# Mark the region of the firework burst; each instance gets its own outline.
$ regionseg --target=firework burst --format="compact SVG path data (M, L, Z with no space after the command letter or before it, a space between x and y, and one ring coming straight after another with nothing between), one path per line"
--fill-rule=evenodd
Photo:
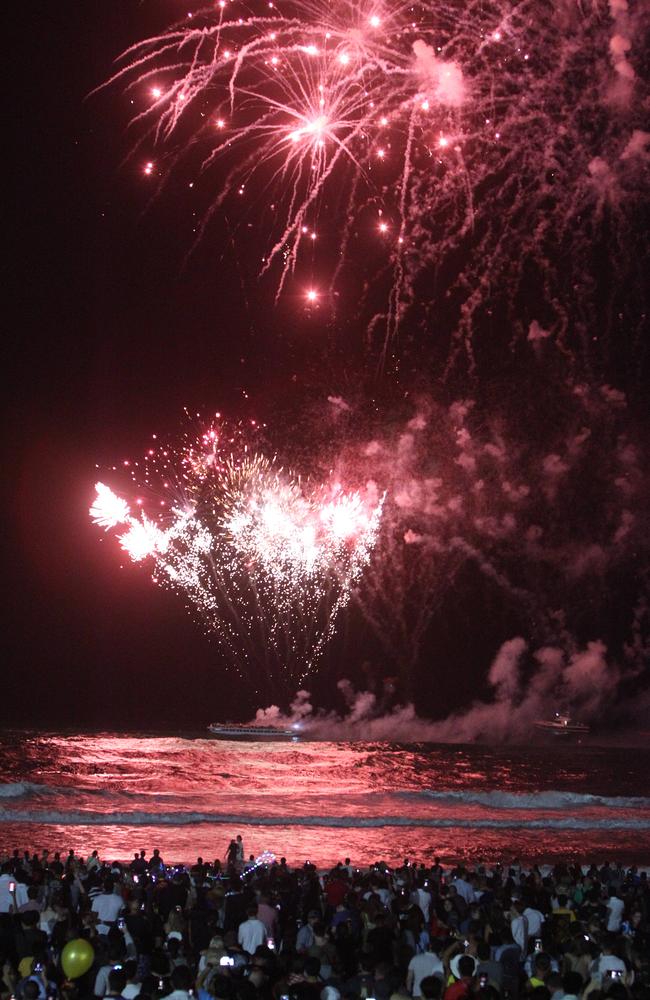
M314 245L314 225L332 197L337 201L341 240L346 244L360 200L386 192L382 218L375 228L384 236L390 229L396 258L402 253L411 167L415 145L438 148L451 116L465 103L465 81L460 63L445 54L455 17L434 15L428 7L399 2L300 2L280 8L271 3L262 14L240 16L235 4L225 0L214 9L199 11L167 32L133 46L123 57L127 63L108 82L127 82L129 90L141 93L146 103L132 123L143 128L141 144L180 142L166 169L168 174L197 139L209 144L202 168L221 167L223 179L200 227L199 240L211 218L233 195L242 196L262 184L264 201L278 221L259 267L264 272L279 262L278 296L299 264L302 247ZM423 31L439 40L436 49L421 37ZM147 161L144 172L153 173L153 161ZM390 228L383 213L396 217Z
M398 0L300 0L249 7L232 0L219 0L215 5L193 11L169 30L130 47L109 83L124 84L137 110L133 120L145 175L165 183L194 149L203 150L202 165L214 182L196 239L231 199L255 209L255 226L262 230L259 270L276 274L278 295L294 275L308 306L329 298L349 257L362 255L377 274L393 274L386 306L370 320L370 331L383 328L384 352L408 308L439 334L445 354L455 357L462 346L473 364L473 333L500 299L516 334L527 336L533 321L565 349L580 342L587 353L602 349L604 338L588 338L586 330L604 308L594 292L592 248L602 221L615 244L614 270L638 275L634 219L647 158L648 135L642 126L647 86L635 66L636 37L642 37L643 14L611 1L479 0L415 4ZM606 310L613 315L626 304L615 302ZM165 150L158 167L154 148ZM560 267L552 255L562 247Z
M149 499L136 498L137 514L132 513L133 506L100 481L96 486L96 497L89 512L94 523L106 530L117 529L120 545L134 562L152 561L154 581L183 594L200 616L210 634L216 635L226 660L257 689L270 693L295 689L313 669L335 627L337 615L345 605L370 556L378 531L382 502L369 502L358 492L345 490L337 483L316 487L302 481L273 460L241 446L242 437L210 429L178 453L171 449L151 448L130 475ZM232 443L241 447L235 454ZM150 505L156 514L146 513Z

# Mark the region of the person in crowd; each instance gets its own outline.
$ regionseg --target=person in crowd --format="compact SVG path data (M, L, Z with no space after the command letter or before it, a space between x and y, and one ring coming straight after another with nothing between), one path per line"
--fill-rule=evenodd
M112 970L116 968L119 970L123 968L122 963L124 952L124 943L116 937L109 944L105 962L99 968L96 974L93 993L96 998L103 998L109 993L109 977ZM102 952L98 950L98 956Z
M617 944L616 936L612 932L609 931L602 937L600 954L592 970L601 984L609 977L610 979L615 978L621 978L625 977L627 970L626 964L620 956L616 954Z
M619 894L617 885L611 884L609 898L606 905L607 913L607 932L618 933L621 927L622 919L625 905Z
M14 866L11 862L7 861L2 864L0 871L0 914L7 914L17 912L19 908L28 902L27 887L23 882L19 881L17 876L14 872Z
M278 910L271 903L270 898L268 893L261 893L259 899L257 910L257 917L264 925L267 938L275 942L275 938L278 930Z
M148 863L148 868L150 872L160 872L164 867L164 863L159 849L155 848Z
M473 990L474 980L475 963L471 956L467 955L461 955L457 964L458 970L458 976L446 989L444 995L444 1000L464 1000L470 996Z
M528 922L524 912L524 908L521 901L515 900L512 905L511 912L511 922L510 927L513 940L518 946L522 957L526 955L529 935Z
M430 945L422 952L415 954L409 961L406 982L407 991L414 997L422 997L421 984L424 977L437 976L444 980L444 966L434 946Z
M436 976L432 976L430 977L425 977L421 982L420 987L423 1000L440 1000L443 990L443 982Z
M97 921L96 928L99 934L108 934L111 928L115 926L124 904L121 894L115 892L115 879L110 875L103 883L103 890L93 898L91 908L96 915Z
M306 954L314 943L314 929L321 918L319 911L315 910L311 910L308 914L308 918L306 923L299 927L296 939L296 951L302 954Z
M544 914L536 907L532 903L528 903L523 910L523 916L526 918L528 935L529 939L536 939L541 938L542 930L542 926L544 922Z
M584 984L583 978L576 972L567 972L562 978L562 1000L578 1000L581 996Z
M247 919L239 925L237 939L241 948L250 955L254 955L258 947L265 944L267 937L266 928L263 922L257 917L258 906L255 904L248 906L247 913Z
M106 995L107 998L122 998L122 991L126 985L126 975L122 967L115 967L109 972L108 979L108 989Z
M492 953L489 943L484 939L478 939L476 946L476 956L478 961L478 965L476 971L476 976L479 982L484 979L493 987L501 994L503 990L503 986L504 972L502 963L492 958Z
M126 984L121 993L124 1000L132 1000L141 993L142 984L139 980L138 975L138 962L133 959L129 959L124 964L124 970L126 978Z

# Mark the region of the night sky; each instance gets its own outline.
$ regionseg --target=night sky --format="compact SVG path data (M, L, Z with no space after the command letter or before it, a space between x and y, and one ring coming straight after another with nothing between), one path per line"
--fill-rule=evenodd
M101 535L87 518L97 472L142 451L154 432L172 437L183 428L183 408L208 415L218 409L237 419L253 416L271 425L275 445L286 436L301 449L328 395L356 398L375 437L382 408L395 426L409 418L411 401L438 390L441 406L472 395L486 425L505 396L510 415L520 414L526 433L547 433L540 406L561 426L563 404L551 401L549 388L580 366L580 377L627 393L628 415L617 418L642 448L647 441L647 331L640 317L638 272L612 296L606 287L618 241L604 224L594 230L589 276L600 287L608 348L581 355L579 350L532 368L530 344L510 351L503 301L481 319L477 370L436 383L451 337L452 315L441 314L442 337L433 343L423 332L423 300L381 374L359 324L323 309L308 310L289 295L274 308L272 283L256 280L257 230L226 210L187 264L183 262L206 195L183 182L148 207L149 190L140 168L144 154L124 163L133 140L125 130L130 107L118 88L88 96L111 72L112 59L133 41L167 26L178 14L178 0L96 0L90 3L20 5L12 13L10 136L5 155L14 173L4 197L17 222L6 272L12 296L5 340L11 374L5 397L6 540L3 724L14 727L201 728L214 718L249 718L257 704L251 692L219 669L219 646L205 638L177 596L153 586L146 569L125 565L114 538ZM416 685L422 710L439 717L486 693L485 674L500 644L535 627L528 612L468 563L456 571L424 641ZM398 670L354 610L341 629L310 689L321 704L340 707L334 683L343 676L377 685ZM622 604L596 602L578 614L578 642L599 638L594 623L606 611L607 644L623 646L648 559L639 545L614 571ZM617 322L610 307L627 294L634 317ZM576 507L590 508L601 500L576 490ZM364 281L353 269L344 304ZM572 349L586 338L578 331L566 339ZM531 300L542 294L534 275L529 286ZM609 427L604 448L621 436ZM361 238L356 254L373 254ZM360 668L366 658L373 663L369 675Z

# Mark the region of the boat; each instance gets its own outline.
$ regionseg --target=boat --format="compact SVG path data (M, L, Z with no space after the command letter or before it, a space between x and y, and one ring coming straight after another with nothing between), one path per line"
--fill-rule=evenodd
M223 740L235 740L249 742L285 741L298 742L301 737L300 732L293 728L283 728L266 725L241 725L233 723L213 723L208 726L208 731L214 736Z
M554 718L549 720L537 720L533 724L537 731L560 737L579 736L587 735L590 731L590 727L586 724L574 720L569 716L556 712Z

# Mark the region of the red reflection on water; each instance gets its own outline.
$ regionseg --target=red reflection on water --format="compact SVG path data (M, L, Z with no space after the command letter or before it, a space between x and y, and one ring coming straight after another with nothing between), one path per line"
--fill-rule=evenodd
M221 857L234 833L243 832L249 854L268 849L297 863L307 859L327 865L348 854L362 865L381 858L393 863L407 856L423 860L434 857L497 860L514 856L542 860L564 855L588 857L609 853L641 863L650 858L650 807L617 808L606 800L593 802L584 796L637 796L650 761L649 753L577 748L402 747L386 744L245 744L184 737L52 734L18 738L0 737L3 790L0 811L0 848L72 848L83 855L95 848L108 858L128 858L135 850L157 846L170 860L187 861L199 855ZM621 830L621 819L630 815L638 828ZM592 829L576 829L578 821Z

